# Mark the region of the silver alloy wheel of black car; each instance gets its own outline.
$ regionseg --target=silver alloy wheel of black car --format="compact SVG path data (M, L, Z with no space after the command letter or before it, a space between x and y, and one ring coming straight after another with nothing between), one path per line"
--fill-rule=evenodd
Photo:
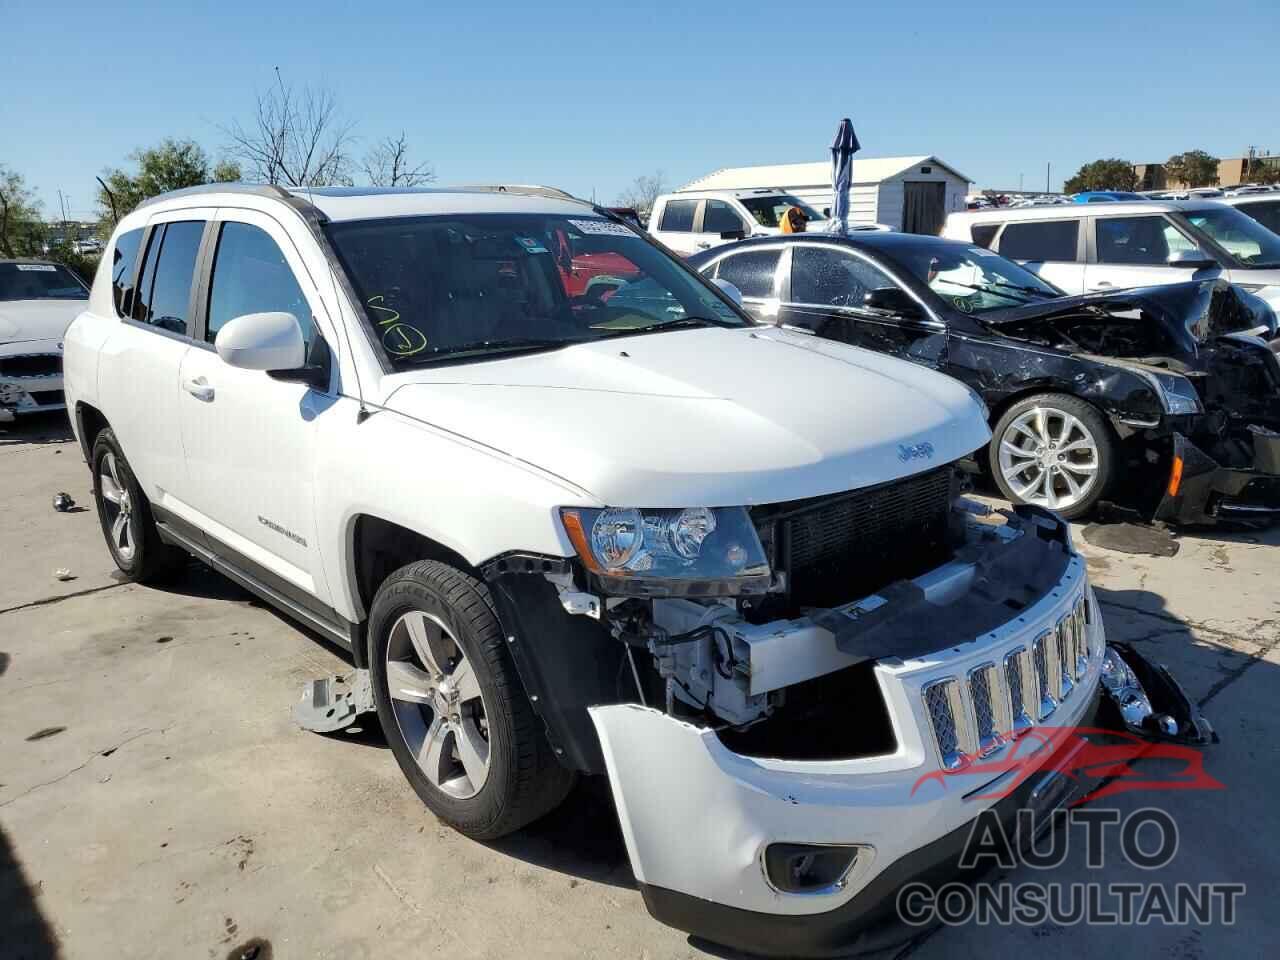
M414 609L401 615L391 629L386 652L386 677L395 719L405 743L416 758L417 764L432 785L455 799L468 799L480 792L488 777L490 764L488 731L484 699L471 663L443 621L430 613Z
M137 523L131 496L114 453L106 453L100 461L99 476L100 489L107 521L104 525L108 530L114 548L119 557L127 563L133 560L138 539Z
M1037 405L1021 412L1009 422L999 439L998 465L1006 485L1020 500L1058 511L1068 510L1088 498L1097 482L1100 463L1099 443L1087 424L1066 410Z

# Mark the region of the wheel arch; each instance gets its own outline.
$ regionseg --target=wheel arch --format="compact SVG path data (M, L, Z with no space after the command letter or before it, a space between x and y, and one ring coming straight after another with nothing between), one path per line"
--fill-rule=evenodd
M80 401L76 403L74 414L76 432L86 462L91 461L94 442L102 430L109 428L109 422L100 410L87 402Z

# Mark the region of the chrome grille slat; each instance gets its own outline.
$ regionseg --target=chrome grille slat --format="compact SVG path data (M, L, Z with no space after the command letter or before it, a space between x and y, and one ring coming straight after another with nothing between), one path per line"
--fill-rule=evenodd
M973 666L961 679L951 675L927 682L920 688L944 769L959 769L975 758L995 753L1003 744L1049 718L1062 702L1068 700L1100 652L1092 649L1088 627L1094 612L1082 593L1051 629L1040 632L1029 645L1019 644L1004 651L1001 658Z

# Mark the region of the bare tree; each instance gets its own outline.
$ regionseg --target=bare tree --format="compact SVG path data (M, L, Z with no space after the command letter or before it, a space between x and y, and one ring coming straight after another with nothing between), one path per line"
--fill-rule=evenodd
M413 187L434 181L437 177L432 166L427 160L413 166L408 155L408 145L403 130L398 137L385 137L370 148L363 158L361 165L370 185L391 187L396 186Z
M616 205L636 209L642 220L646 221L658 196L666 191L666 183L663 171L659 170L652 175L638 176L631 185L618 194Z
M229 152L242 163L250 179L289 186L321 186L350 184L352 133L354 125L342 118L335 94L329 89L305 86L298 90L284 82L276 67L277 85L267 93L258 95L255 122L248 129L237 121L222 130L231 140Z

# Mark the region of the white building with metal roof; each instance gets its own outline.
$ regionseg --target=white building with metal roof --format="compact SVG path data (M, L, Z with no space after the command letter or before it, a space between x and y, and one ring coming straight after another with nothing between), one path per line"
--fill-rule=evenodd
M965 200L972 180L932 155L917 156L870 158L854 158L850 202L850 222L854 224L881 224L907 232L937 234L949 212L965 210ZM683 185L677 192L693 191L779 188L793 194L821 211L831 204L831 161L811 162L724 168Z

